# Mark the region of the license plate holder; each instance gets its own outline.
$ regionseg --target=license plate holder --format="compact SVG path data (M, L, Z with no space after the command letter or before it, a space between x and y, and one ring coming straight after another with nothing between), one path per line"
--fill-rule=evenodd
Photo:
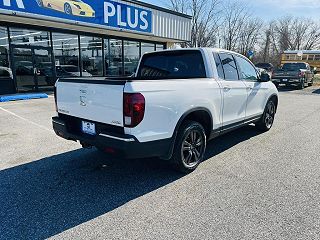
M93 123L86 121L82 121L82 132L86 134L92 135L96 135L96 132L95 123Z

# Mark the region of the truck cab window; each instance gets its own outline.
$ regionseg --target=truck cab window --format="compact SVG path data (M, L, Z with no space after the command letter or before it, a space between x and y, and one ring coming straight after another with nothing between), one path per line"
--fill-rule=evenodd
M137 77L144 79L178 79L201 78L206 78L206 73L203 58L201 52L197 50L180 50L178 51L155 52L153 53L145 54L142 59L139 69Z
M238 56L235 56L236 59L240 69L239 70L240 75L241 79L246 80L252 81L256 81L258 79L257 74L256 68L248 61L242 57Z
M219 56L220 57L223 69L225 78L225 80L239 80L238 72L237 69L235 61L232 55L230 54L224 53L220 53Z

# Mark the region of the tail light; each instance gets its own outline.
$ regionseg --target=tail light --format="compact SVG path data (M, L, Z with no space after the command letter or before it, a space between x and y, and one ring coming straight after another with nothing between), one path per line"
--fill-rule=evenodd
M124 122L124 126L127 127L132 128L137 126L143 120L145 111L145 100L144 96L140 93L124 93L123 100L123 108Z
M58 112L57 101L57 93L56 86L54 86L54 94L55 108L56 112Z
M305 72L300 72L299 75L299 77L304 77L305 76Z

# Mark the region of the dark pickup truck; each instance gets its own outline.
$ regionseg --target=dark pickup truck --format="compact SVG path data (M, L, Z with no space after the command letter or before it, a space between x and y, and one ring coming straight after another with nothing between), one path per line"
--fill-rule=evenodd
M285 84L286 86L291 85L295 85L299 87L299 89L303 89L304 87L313 85L314 73L311 69L309 64L307 63L298 62L294 63L285 63L282 67L282 68L275 71L274 72L272 78L273 83L279 88L279 84Z

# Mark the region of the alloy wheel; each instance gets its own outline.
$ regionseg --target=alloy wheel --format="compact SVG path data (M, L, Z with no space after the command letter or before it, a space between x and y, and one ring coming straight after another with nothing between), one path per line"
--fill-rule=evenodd
M37 0L37 3L39 7L43 7L43 1L41 0Z
M65 4L64 9L65 13L69 15L72 15L72 10L70 5L69 4Z
M265 114L265 124L268 129L270 129L272 126L274 121L275 111L275 106L273 102L271 101L270 101L267 106L267 108Z
M198 164L202 159L204 153L205 145L205 140L200 132L196 130L191 130L185 137L183 142L182 144L181 153L181 157L184 165L189 168L192 168Z

